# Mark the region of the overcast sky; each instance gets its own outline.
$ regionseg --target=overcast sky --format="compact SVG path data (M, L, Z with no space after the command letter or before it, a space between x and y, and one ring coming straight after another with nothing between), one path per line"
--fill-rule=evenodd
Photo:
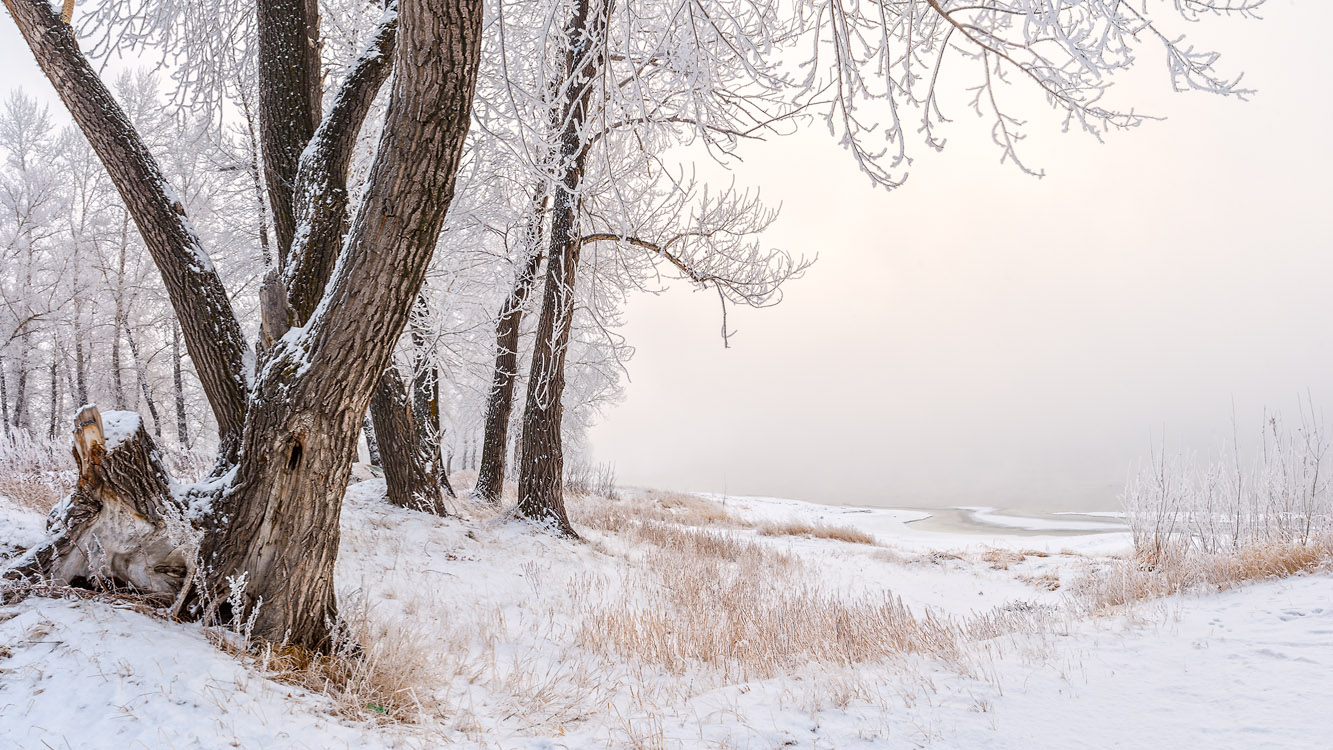
M596 458L614 462L622 483L848 503L899 505L960 504L1110 509L1131 465L1165 437L1168 447L1206 452L1230 435L1233 409L1242 430L1257 430L1264 407L1292 414L1308 392L1317 409L1333 398L1333 265L1329 63L1322 53L1333 18L1329 4L1270 0L1262 22L1209 23L1193 30L1200 43L1216 46L1259 92L1250 103L1170 93L1162 61L1148 53L1115 100L1170 118L1098 143L1077 134L1065 135L1039 106L1022 113L1037 122L1025 154L1048 175L1039 181L999 163L985 125L957 110L945 154L919 154L907 185L891 193L872 188L818 126L805 135L748 149L736 175L784 208L767 241L820 259L776 309L731 312L732 348L722 349L716 295L680 288L631 302L626 334L639 353L629 364L628 396L592 433ZM8 18L0 20L0 65L7 88L19 85L54 100Z
M1130 467L1164 437L1168 448L1208 452L1231 435L1233 402L1240 430L1257 431L1265 406L1295 417L1298 399L1311 395L1317 408L1333 401L1333 220L1330 65L1323 50L1333 17L1328 4L1272 0L1261 22L1211 23L1191 28L1200 42L1214 44L1259 93L1249 102L1171 93L1159 55L1143 54L1138 72L1115 99L1170 118L1098 143L1078 134L1063 135L1039 107L1023 113L1050 126L1033 134L1026 153L1048 173L1039 181L999 163L986 126L958 110L945 154L918 159L905 186L891 193L869 188L845 155L820 134L752 150L739 176L784 206L770 241L820 259L777 308L732 314L732 349L721 349L716 294L680 291L631 303L626 334L638 348L625 401L593 432L596 457L614 462L624 483L847 503L956 504L1074 508L1113 507Z

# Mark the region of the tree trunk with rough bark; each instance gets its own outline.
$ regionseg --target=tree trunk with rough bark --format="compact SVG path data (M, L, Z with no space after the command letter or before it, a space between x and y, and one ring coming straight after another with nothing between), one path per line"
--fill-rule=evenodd
M257 0L258 72L262 83L259 96L258 109L264 169L278 245L279 265L285 265L297 229L293 198L301 155L320 124L321 86L319 11L317 0Z
M191 446L189 434L186 403L184 389L183 360L179 325L173 319L172 332L173 388L175 407L177 446L183 450L188 450Z
M388 368L380 379L370 406L377 448L385 474L388 502L400 507L447 516L441 496L441 485L437 471L431 471L431 464L422 460L416 455L421 448L415 417L404 383L395 368Z
M553 187L551 224L543 304L535 340L524 414L520 465L518 515L551 525L560 535L577 536L566 516L563 492L562 394L565 382L565 362L575 302L575 285L579 251L577 215L579 190L588 152L585 141L588 118L604 50L602 46L611 0L579 0L567 30L569 49L566 56L567 92L560 120L563 124L556 163L562 169Z
M178 611L193 617L252 618L256 638L319 650L329 648L337 615L333 573L339 538L339 513L364 414L418 294L450 202L468 128L479 58L482 9L480 0L403 0L385 16L400 23L393 85L383 131L360 206L340 246L336 277L328 278L319 303L299 333L278 339L252 382L246 374L248 354L223 286L151 155L79 50L72 33L45 0L3 0L38 62L98 154L136 222L158 266L181 324L186 345L224 437L219 466L190 514L199 537L198 568L190 586L148 575L126 580L136 588L180 597ZM151 530L117 543L116 559L143 556L152 571L172 560ZM127 502L146 518L167 517L175 499L160 492L166 481L134 490ZM304 152L294 194L320 179L311 171L335 148L317 134ZM77 517L89 503L67 503L66 522L99 523L115 514L115 504L102 501L88 521ZM74 563L75 550L47 544L42 575ZM304 280L305 266L293 255L285 270L287 290ZM319 234L297 201L294 237ZM283 74L261 62L261 90ZM359 57L347 79L373 60L373 49ZM307 5L264 3L298 15Z
M8 389L8 380L7 369L4 365L6 360L0 357L0 424L3 428L3 433L6 438L11 437L10 411Z
M7 581L42 583L162 594L169 603L190 575L197 535L184 520L184 506L170 493L168 475L149 436L137 414L120 411L100 413L96 407L85 407L76 415L74 427L74 453L79 469L78 486L68 498L54 509L48 521L49 538L12 562L2 574Z
M424 293L417 298L416 313L409 329L413 353L412 409L416 434L416 460L422 464L416 471L428 473L436 477L443 491L451 498L456 496L445 471L441 446L440 403L439 387L441 375L432 342L428 340L425 321L428 306Z

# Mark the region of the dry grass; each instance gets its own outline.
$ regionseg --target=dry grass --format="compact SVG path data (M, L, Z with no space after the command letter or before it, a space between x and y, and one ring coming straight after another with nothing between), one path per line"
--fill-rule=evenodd
M621 595L586 611L577 638L580 647L621 662L656 664L674 675L701 668L715 671L724 681L762 679L813 664L840 666L881 662L903 654L926 654L959 668L967 662L979 641L1017 632L1033 632L1046 612L1006 610L968 618L952 618L929 611L914 613L901 599L887 592L873 596L855 596L823 590L816 572L800 558L767 545L727 535L650 521L628 526L621 531L635 543L652 545Z
M295 686L330 699L338 713L349 718L402 722L420 719L429 712L421 697L430 695L432 656L421 633L411 632L404 622L388 622L372 617L363 600L353 596L344 596L334 647L327 654L289 645L253 642L243 625L231 630L212 628L207 631L219 648L250 664L269 679Z
M830 525L819 523L809 523L793 520L783 522L769 522L761 524L757 527L757 533L764 536L794 536L827 539L859 544L878 545L873 536L861 530L851 527Z
M730 512L722 503L709 499L682 493L648 490L629 497L622 495L614 497L592 495L567 497L567 508L572 522L577 526L617 533L633 528L637 524L651 521L693 527L711 526L733 528L749 528L751 524Z
M1249 542L1227 551L1201 551L1177 547L1161 550L1155 555L1137 554L1131 559L1110 560L1077 579L1069 587L1081 608L1093 613L1101 613L1140 601L1155 599L1183 592L1225 590L1251 582L1309 573L1333 567L1333 534L1327 534L1301 542Z
M45 514L74 487L72 472L43 472L38 474L15 474L0 475L0 496L8 499L21 509Z
M1155 455L1150 465L1128 483L1123 500L1134 543L1133 558L1105 563L1077 581L1074 588L1081 605L1094 612L1190 590L1223 590L1251 581L1301 574L1333 566L1333 486L1328 479L1333 472L1333 448L1319 423L1304 421L1292 430L1275 416L1265 420L1262 443L1252 465L1245 465L1237 448L1219 461L1206 462Z

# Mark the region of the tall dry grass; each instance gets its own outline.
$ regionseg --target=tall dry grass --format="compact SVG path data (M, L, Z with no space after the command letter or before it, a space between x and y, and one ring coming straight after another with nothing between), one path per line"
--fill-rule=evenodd
M14 430L9 436L0 436L0 497L6 498L19 508L45 514L63 497L72 490L77 480L77 474L68 450L61 451L51 442L34 438L22 430Z
M908 654L924 654L963 670L984 647L981 642L1001 636L1042 630L1050 613L1037 609L1006 609L958 619L928 610L916 613L892 593L858 596L830 589L806 560L777 547L722 531L712 531L659 520L651 505L639 504L648 511L642 517L631 511L601 515L623 540L645 550L622 591L583 613L576 641L583 648L619 662L653 664L677 675L703 670L715 672L724 681L763 679L814 664L841 667L881 662Z
M859 544L876 545L876 541L872 535L854 527L804 522L796 519L783 522L768 522L758 525L756 531L761 536L794 536L827 539Z
M1333 468L1329 442L1321 423L1308 416L1292 429L1275 416L1266 420L1251 461L1242 460L1238 444L1219 460L1204 461L1155 455L1149 466L1130 481L1122 498L1134 545L1130 558L1109 561L1074 582L1071 588L1081 605L1094 612L1190 590L1231 588L1246 582L1302 574L1333 567Z

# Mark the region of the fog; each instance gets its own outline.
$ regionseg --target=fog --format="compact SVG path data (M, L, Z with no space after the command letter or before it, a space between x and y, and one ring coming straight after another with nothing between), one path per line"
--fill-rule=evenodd
M1079 133L1064 134L1038 101L1021 109L1035 123L1024 153L1048 175L1039 181L999 162L987 125L957 106L946 152L919 156L905 186L892 192L873 189L821 130L748 150L736 176L784 208L767 240L788 250L820 257L806 277L791 284L780 307L729 312L731 349L723 349L717 296L677 284L669 294L632 301L625 333L639 351L629 364L627 396L593 432L595 457L615 464L621 483L832 502L886 505L982 505L1050 509L1112 508L1129 472L1155 449L1204 455L1260 429L1266 409L1295 421L1300 401L1312 400L1316 415L1333 395L1333 280L1329 65L1318 53L1333 15L1325 5L1273 2L1261 22L1212 22L1190 30L1203 45L1215 45L1258 93L1248 103L1170 91L1164 64L1147 53L1113 99L1168 118L1097 142Z

